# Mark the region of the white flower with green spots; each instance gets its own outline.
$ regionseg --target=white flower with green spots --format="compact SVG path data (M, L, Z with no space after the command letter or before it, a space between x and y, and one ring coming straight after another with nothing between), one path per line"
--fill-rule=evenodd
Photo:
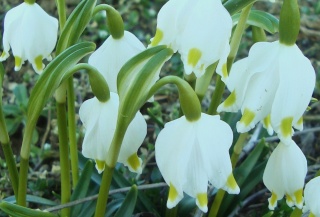
M201 77L204 73L206 68L210 65L219 60L217 70L226 73L226 65L227 57L230 51L229 40L232 28L232 20L230 15L228 12L223 6L220 0L199 0L195 1L189 0L170 0L163 6L158 14L157 23L157 28L155 36L151 40L151 46L162 45L166 45L176 51L180 52L183 63L184 63L185 73L189 75L193 72L197 77Z
M226 111L229 112L236 112L241 109L242 116L241 120L237 123L237 130L242 133L248 131L261 121L271 136L275 130L282 142L288 145L292 141L293 127L299 130L303 129L303 121L302 116L310 101L315 84L315 72L310 62L302 53L296 45L288 46L275 41L271 43L267 42L262 42L254 44L250 50L249 56L235 63L230 72L230 76L221 75L231 93L229 97L218 107L218 112Z
M0 62L6 60L9 56L10 46L15 60L15 71L21 70L20 69L25 60L28 60L32 65L34 69L37 73L42 73L44 66L42 62L43 59L51 60L51 53L55 46L57 40L58 26L58 21L56 18L49 16L37 3L31 4L27 3L23 3L8 11L5 17L4 24L3 45L4 49L0 58Z
M100 174L104 170L107 154L111 144L115 131L117 122L119 102L119 98L117 94L110 92L110 99L106 102L101 102L95 97L86 101L81 105L79 113L80 118L86 129L82 147L82 153L85 157L93 159L96 161L96 168ZM142 160L137 155L137 151L143 142L147 132L147 125L145 119L139 111L130 124L127 130L119 153L118 162L122 163L129 168L130 171L138 173L142 172L141 164Z
M269 200L269 209L272 210L277 206L277 201L281 199L286 195L286 201L289 206L293 206L294 205L301 209L303 205L303 188L305 179L307 172L307 162L306 158L298 146L297 146L293 140L291 145L286 145L280 142L274 150L268 160L263 176L263 181L265 185L272 194Z
M229 153L229 149L232 143L233 135L232 131L228 124L220 120L219 115L212 116L202 113L200 119L195 121L188 121L184 116L166 124L164 129L159 134L155 146L155 155L157 164L164 179L170 188L167 204L168 209L174 207L183 197L183 191L192 197L196 198L196 203L203 212L207 212L207 194L208 180L215 188L221 188L233 194L238 194L240 190L236 182L232 173L232 168Z
M310 210L310 212L309 217L320 217L320 199L319 201L320 195L320 178L319 176L317 177L312 179L306 184L304 192L305 204L304 208L303 206L303 211L306 212Z

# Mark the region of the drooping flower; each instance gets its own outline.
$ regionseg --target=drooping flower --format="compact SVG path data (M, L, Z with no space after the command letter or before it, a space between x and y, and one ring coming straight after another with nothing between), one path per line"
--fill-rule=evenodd
M116 39L111 36L107 38L105 42L90 56L88 63L93 66L97 68L104 77L108 83L111 92L117 93L117 77L120 70L123 65L131 58L145 49L144 45L140 42L138 38L128 31L124 31L124 35L120 38Z
M311 179L306 185L304 190L305 206L303 207L303 211L306 212L310 210L310 212L309 217L320 217L320 178L318 175L318 177Z
M302 116L307 107L312 95L315 83L315 72L310 62L295 44L290 46L279 43L279 40L271 43L267 42L260 42L253 45L249 52L249 56L235 63L230 72L230 77L222 76L231 94L218 108L218 112L225 111L232 112L236 112L241 109L242 116L241 120L237 123L237 130L242 133L248 131L261 121L271 135L274 130L278 135L282 142L288 144L292 141L291 138L293 131L292 127L302 131L303 125Z
M57 40L58 22L56 18L49 16L37 3L31 4L27 3L23 3L8 11L5 17L4 24L3 45L4 49L0 58L0 62L6 60L9 56L10 46L15 59L15 71L21 70L20 69L25 60L27 60L32 64L33 68L37 73L41 73L44 67L42 60L44 59L51 60L51 53L55 46Z
M293 206L294 205L301 209L303 204L303 195L302 197L304 182L307 172L307 162L306 158L298 146L297 146L293 140L290 145L286 145L281 142L279 143L272 153L267 163L263 176L263 181L265 185L273 195L269 199L269 209L272 210L277 206L277 201L281 199L286 195L286 201L289 206Z
M207 192L208 180L215 188L221 188L233 194L238 194L240 190L232 174L232 168L229 155L229 149L232 143L233 134L229 126L224 122L220 120L219 116L212 116L202 113L200 119L196 121L188 121L185 116L166 124L164 129L159 133L155 146L156 161L163 178L170 187L169 196L167 203L168 208L174 207L183 197L183 191L196 199L196 203L202 211L207 212Z
M217 70L226 75L226 61L230 50L229 39L231 35L232 25L232 20L230 15L219 0L200 0L196 1L186 0L170 0L160 9L157 20L157 28L155 36L151 40L151 46L162 45L167 45L175 51L179 51L183 62L186 74L191 74L193 71L197 77L202 76L209 65L219 60Z
M111 144L116 127L119 105L119 98L117 94L110 92L110 99L106 102L100 102L95 97L86 101L81 105L79 113L80 118L86 129L86 131L82 147L82 153L85 157L93 159L96 161L96 167L99 173L103 171L108 151ZM142 143L147 133L147 126L145 120L140 112L138 112L130 124L127 130L119 153L118 162L122 163L132 171L137 173L141 173L141 164L142 160L138 157L136 152Z

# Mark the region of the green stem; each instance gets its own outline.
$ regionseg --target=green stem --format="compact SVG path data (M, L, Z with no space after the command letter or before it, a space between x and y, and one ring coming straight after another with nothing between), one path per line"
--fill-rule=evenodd
M59 139L59 148L60 158L61 180L61 204L68 203L70 200L71 189L70 182L70 174L69 155L68 140L68 136L66 109L66 104L57 102L56 106L57 112L58 127ZM61 210L61 216L65 217L70 216L70 208L66 208Z
M29 157L27 158L23 158L25 157L21 156L20 165L19 183L19 187L18 190L19 190L17 202L18 205L23 206L25 207L26 205L27 184L28 173L29 165Z
M70 157L71 161L72 179L73 187L77 186L79 176L78 165L78 150L76 136L76 132L75 111L75 97L73 83L73 78L72 76L68 79L67 94L68 115L68 128L70 147Z
M24 2L31 5L35 3L35 0L24 0Z
M241 13L239 21L237 26L232 37L230 45L231 49L228 58L227 63L227 67L228 73L231 68L239 47L242 36L246 26L246 22L250 12L252 5L252 3L243 9ZM216 89L213 96L211 103L213 105L209 107L209 111L214 114L221 100L225 85L221 80L219 75L217 79ZM220 189L219 190L210 209L208 217L216 217L223 199L225 191ZM233 153L231 158L234 162L232 163L234 167L238 159L237 155L241 152L243 145L244 139L246 136L246 134L241 134L235 146L236 153Z
M108 153L106 160L105 170L104 170L100 188L98 196L97 204L95 213L95 217L100 217L105 215L108 197L108 193L109 191L113 173L114 169L116 165L121 146L123 140L127 129L129 125L129 124L125 117L118 115L118 118L116 130L110 147Z
M247 138L248 134L247 132L245 133L240 134L240 135L235 145L234 146L231 158L232 168L235 168L236 164L238 161L240 155L243 149L243 147Z
M64 27L66 20L66 7L65 0L56 0L56 2L58 13L59 18L60 32L61 33Z
M252 5L253 4L250 4L243 9L240 16L239 21L237 25L231 40L230 47L230 52L227 61L227 71L230 72L230 70L234 61L236 55L238 51L242 36L244 31L246 27L246 22L250 12ZM212 99L207 113L210 114L217 114L217 108L221 101L222 97L225 87L225 85L221 79L221 76L217 75L216 88L212 96Z
M207 91L209 86L212 79L212 77L215 71L218 64L218 62L216 62L207 67L206 71L204 75L197 79L195 89L195 91L198 97L200 102L201 102L205 95Z
M167 208L166 211L165 217L176 217L178 213L178 206L176 206L171 209Z

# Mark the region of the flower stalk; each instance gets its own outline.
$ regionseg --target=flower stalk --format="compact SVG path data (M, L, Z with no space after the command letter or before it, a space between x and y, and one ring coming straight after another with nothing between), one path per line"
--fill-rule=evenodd
M248 17L250 13L251 8L253 4L250 4L243 9L240 16L238 24L231 39L230 47L230 51L229 55L227 59L227 65L225 69L223 69L223 73L224 75L222 79L220 75L217 75L216 88L212 96L212 99L209 107L207 113L213 115L213 114L217 114L217 109L221 101L223 93L225 88L225 83L222 81L228 76L228 72L229 72L231 68L239 47L243 33L246 27L246 22Z

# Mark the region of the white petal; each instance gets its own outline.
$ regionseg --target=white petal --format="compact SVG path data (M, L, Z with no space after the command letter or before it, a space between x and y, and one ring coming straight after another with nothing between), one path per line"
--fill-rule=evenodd
M130 171L135 172L140 174L142 171L141 165L142 161L141 159L137 157L136 153L138 149L141 145L142 144L147 133L147 124L144 118L140 112L138 112L135 117L130 124L126 132L121 148L119 155L118 162L122 163L130 169Z
M131 58L145 49L144 45L131 33L125 30L124 36L119 39L115 39L110 36L90 57L88 63L93 66L96 67L106 80L109 86L111 92L117 93L117 77L120 70L123 65Z
M304 155L297 145L292 141L292 145L286 145L280 142L276 148L272 153L267 163L264 173L263 177L263 181L266 187L271 191L273 195L269 201L269 208L272 209L277 205L277 200L280 200L286 193L287 197L287 203L290 205L294 204L301 209L303 203L302 190L304 185L304 181L307 171L307 163L306 159Z
M278 90L275 96L271 114L271 122L274 129L277 133L282 142L289 143L293 132L292 125L297 124L307 107L311 99L315 83L315 72L309 60L304 56L296 45L290 46L280 45L279 64L279 69L280 81Z
M230 15L222 5L220 1L201 0L196 2L192 2L192 7L189 12L189 19L182 32L178 36L178 50L181 55L181 58L184 64L185 72L187 74L194 72L197 77L199 77L203 75L207 67L217 61L223 56L225 59L226 50L228 50L228 45L232 27L232 21ZM220 23L222 19L224 23Z
M304 191L305 204L304 211L310 210L310 211L313 215L317 217L320 216L320 202L319 198L320 194L320 178L318 175L318 177L311 179L306 185Z

